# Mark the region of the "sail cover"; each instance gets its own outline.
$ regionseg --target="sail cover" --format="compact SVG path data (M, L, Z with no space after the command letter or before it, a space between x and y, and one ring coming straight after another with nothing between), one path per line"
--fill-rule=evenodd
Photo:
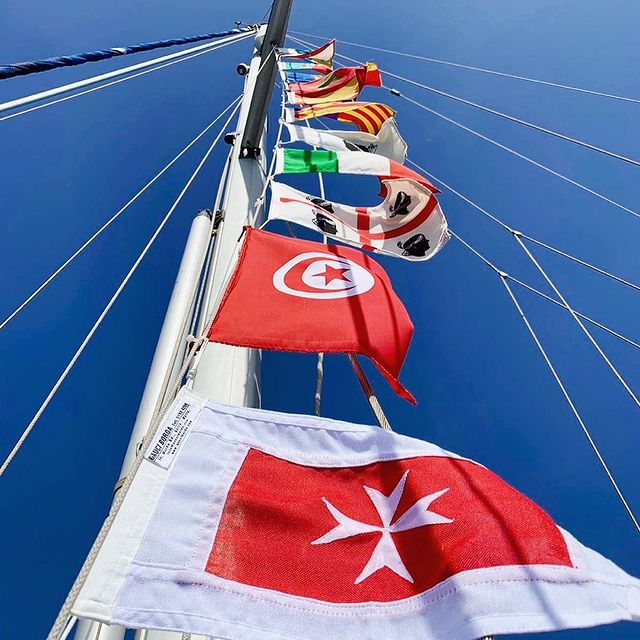
M640 619L640 582L559 528L543 510L483 466L425 442L372 427L314 417L216 405L183 388L147 448L139 470L72 610L75 615L125 627L171 630L233 640L291 639L402 640L476 640L482 636L549 631Z

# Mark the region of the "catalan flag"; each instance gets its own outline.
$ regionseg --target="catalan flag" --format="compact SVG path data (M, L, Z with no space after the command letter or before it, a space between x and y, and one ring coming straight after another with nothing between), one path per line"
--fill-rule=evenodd
M293 83L289 85L288 90L289 103L298 105L302 104L309 105L322 104L329 102L352 100L356 99L364 86L382 86L381 76L377 66L373 63L368 63L358 67L342 67L315 81L303 83Z
M340 121L354 124L360 131L375 135L378 135L384 122L395 115L396 111L384 104L371 102L354 102L350 103L334 102L326 103L312 106L287 109L287 122L294 122L306 120L311 118L328 117Z

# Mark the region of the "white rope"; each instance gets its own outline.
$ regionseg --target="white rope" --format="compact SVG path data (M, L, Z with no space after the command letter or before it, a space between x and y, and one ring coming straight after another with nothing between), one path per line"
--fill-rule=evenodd
M514 229L482 207L468 198L409 158L407 158L407 162L416 168L426 176L439 184L464 201L472 207L490 219L512 235L518 235L552 252L562 256L572 261L633 289L640 291L640 286L574 256Z
M238 97L169 162L127 202L106 222L89 238L64 262L49 276L0 323L0 331L14 318L63 271L113 223L120 216L183 155L203 136L215 125L218 121L241 97Z
M392 431L391 426L375 394L369 381L356 356L352 354L348 354L349 360L358 381L369 403L373 413L380 427L387 431Z
M221 44L217 42L217 46L213 46L194 54L183 57L177 59L125 77L82 91L26 109L1 117L0 122L7 120L63 102L118 84L122 82L151 73L166 67L198 57L225 47L245 39L252 34L243 35L239 37L234 36L234 40ZM4 110L5 105L10 103L6 103L0 106L0 111ZM156 60L148 62L158 62Z
M508 283L509 275L499 269L489 260L457 234L452 231L452 235L496 273L505 287L519 314L537 346L577 421L589 443L606 475L626 511L633 523L636 529L640 534L640 525L634 513L621 490L582 418L539 339Z
M599 344L589 331L546 272L531 253L522 240L518 232L514 232L514 237L522 249L547 282L557 296L564 304L571 315L582 331L587 337L603 360L621 384L638 408L640 408L640 402L632 390L602 349Z
M632 165L640 167L640 161L592 144L587 142L541 126L505 113L429 86L388 71L379 68L380 73L389 76L447 98L472 107L551 136L596 152ZM341 54L335 54L339 57L361 65L362 62ZM308 46L313 46L313 44L291 36L291 39Z
M11 462L16 455L75 364L82 353L135 272L179 204L188 189L198 174L224 132L225 128L239 107L238 102L228 120L213 141L169 210L152 235L127 274L124 278L73 356L38 409L30 422L5 460L0 468L1 477Z
M640 213L631 209L595 190L555 170L479 132L423 104L408 97L403 94L398 94L399 97L464 130L506 151L551 174L612 205L640 219Z
M462 64L444 60L377 47L356 43L340 39L336 41L348 45L396 55L400 56L468 70L476 71L488 74L559 88L581 93L610 98L622 101L640 104L640 99L587 89L570 85L537 79L525 76L507 73L485 68ZM302 32L292 31L290 33L316 38L325 41L330 39L312 34Z

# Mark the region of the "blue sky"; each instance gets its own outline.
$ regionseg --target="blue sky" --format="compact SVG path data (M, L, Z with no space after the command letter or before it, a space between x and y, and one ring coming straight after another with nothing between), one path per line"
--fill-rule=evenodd
M417 328L401 378L419 400L416 409L396 397L371 367L367 368L394 428L480 461L542 505L565 528L636 576L640 574L639 540L496 275L453 240L433 261L419 265L381 258ZM196 209L211 205L225 150L219 147L0 484L2 571L0 594L0 637L43 638L106 514L190 222ZM242 88L234 66L251 55L247 42L2 124L0 232L0 316L4 316L207 124ZM631 0L492 1L301 2L294 4L291 28L640 98L637 34L640 6ZM514 227L632 280L639 281L639 220L400 100L392 100L411 158ZM8 452L197 163L212 136L201 141L48 290L0 334L0 452ZM6 0L0 20L0 61L11 62L230 28L235 20L256 21L264 12L263 2L103 2ZM633 157L639 156L638 106L343 46L338 50L357 59L374 58L381 67ZM639 412L565 312L517 289L523 305L632 506L640 512L637 453L640 449ZM628 205L640 209L639 170L396 82L392 83L408 95ZM575 307L637 340L640 303L637 293L536 248L535 253ZM446 191L440 201L453 229L507 271L546 291L544 284L510 236ZM268 409L307 413L313 410L315 358L291 354L265 354L263 404ZM342 419L371 423L369 412L343 356L327 357L323 414ZM125 65L117 60L0 82L1 102ZM634 390L640 389L638 352L596 329L594 334ZM375 203L374 183L334 177L326 182L330 199L357 204ZM621 624L563 635L567 638L621 640L638 636L637 627ZM367 88L364 99L390 100L388 93ZM313 192L313 180L300 185Z

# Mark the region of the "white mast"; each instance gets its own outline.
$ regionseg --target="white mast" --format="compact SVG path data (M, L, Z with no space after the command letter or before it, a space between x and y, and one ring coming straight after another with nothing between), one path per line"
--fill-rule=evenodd
M249 67L238 65L238 72L246 76L243 99L228 168L228 176L222 199L223 221L215 239L215 253L210 272L206 274L205 295L200 309L194 309L194 300L204 256L209 239L210 217L200 214L194 219L156 349L122 469L122 477L126 476L134 460L139 443L156 417L184 354L187 328L194 314L200 317L199 328L205 326L219 298L233 267L240 245L238 241L246 224L260 224L264 212L254 219L256 201L262 193L265 179L265 124L277 69L273 48L282 46L293 0L274 0L268 25L261 27L255 39L255 48ZM187 377L195 390L216 401L239 406L260 406L260 353L254 350L207 343ZM79 623L75 640L124 640L125 629L84 620ZM144 630L136 632L136 640L181 640L184 634ZM200 640L200 636L191 635L189 640Z

